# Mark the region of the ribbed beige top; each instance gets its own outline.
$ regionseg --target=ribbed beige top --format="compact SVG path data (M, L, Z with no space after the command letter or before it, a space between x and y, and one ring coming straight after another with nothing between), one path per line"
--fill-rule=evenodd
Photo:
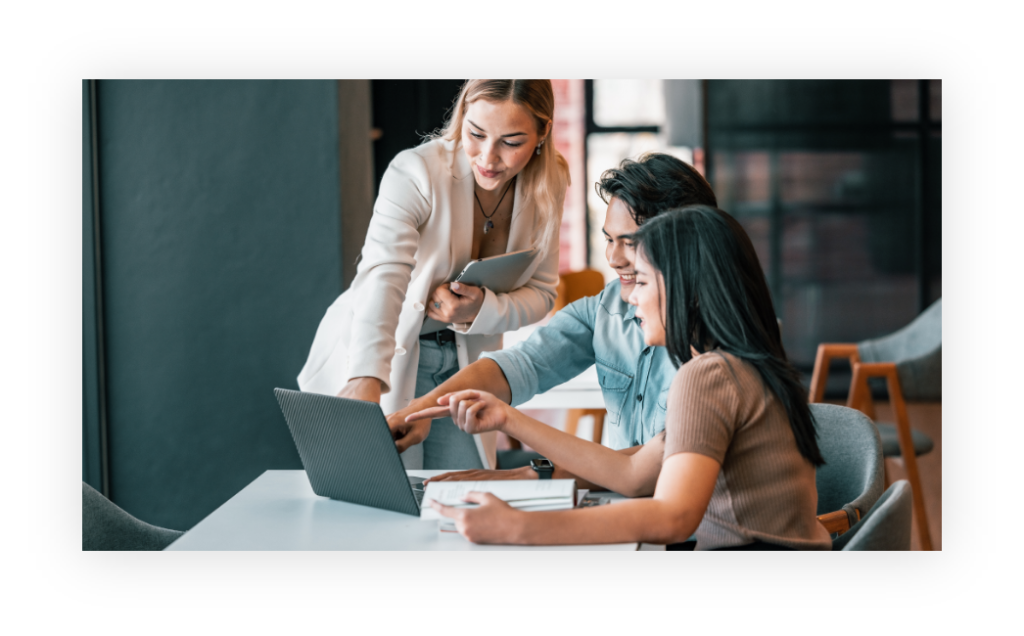
M744 545L758 540L804 550L831 550L829 533L816 519L817 496L814 466L800 454L784 408L763 383L756 369L736 356L715 350L694 358L679 369L670 389L666 422L665 458L680 452L694 452L713 458L722 466L705 515L696 532L697 550Z

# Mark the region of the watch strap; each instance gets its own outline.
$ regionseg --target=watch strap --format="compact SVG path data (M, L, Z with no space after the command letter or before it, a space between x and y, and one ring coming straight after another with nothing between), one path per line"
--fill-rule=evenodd
M531 463L531 467L538 475L539 479L551 479L553 474L554 466L542 467L538 467Z

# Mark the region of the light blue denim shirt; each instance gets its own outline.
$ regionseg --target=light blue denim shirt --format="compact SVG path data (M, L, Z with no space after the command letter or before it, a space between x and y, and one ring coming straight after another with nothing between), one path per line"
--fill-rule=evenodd
M600 294L578 300L555 314L547 325L537 329L528 339L509 349L483 353L480 358L490 358L500 366L510 386L513 406L518 406L531 398L571 379L595 363L607 411L605 422L609 446L614 449L622 449L646 443L664 429L669 388L677 370L672 364L664 347L646 347L638 320L634 317L635 307L621 300L619 280L614 280Z

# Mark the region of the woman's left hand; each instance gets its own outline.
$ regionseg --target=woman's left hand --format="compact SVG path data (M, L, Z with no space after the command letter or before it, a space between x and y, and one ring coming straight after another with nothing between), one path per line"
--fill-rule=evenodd
M482 288L464 283L453 282L436 288L428 301L427 308L427 316L444 323L472 323L476 318L482 306L484 298L484 292Z
M443 516L454 520L457 531L471 542L481 544L516 544L525 513L515 509L491 493L471 492L465 496L465 501L480 504L475 508L458 508L444 505L432 500L430 505Z

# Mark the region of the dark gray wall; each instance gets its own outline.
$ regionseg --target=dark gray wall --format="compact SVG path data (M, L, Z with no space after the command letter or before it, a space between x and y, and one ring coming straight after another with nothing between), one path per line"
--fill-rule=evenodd
M329 81L100 81L97 93L99 174L111 500L145 521L178 529L188 529L267 469L302 468L271 389L294 386L322 313L341 291L337 84Z

